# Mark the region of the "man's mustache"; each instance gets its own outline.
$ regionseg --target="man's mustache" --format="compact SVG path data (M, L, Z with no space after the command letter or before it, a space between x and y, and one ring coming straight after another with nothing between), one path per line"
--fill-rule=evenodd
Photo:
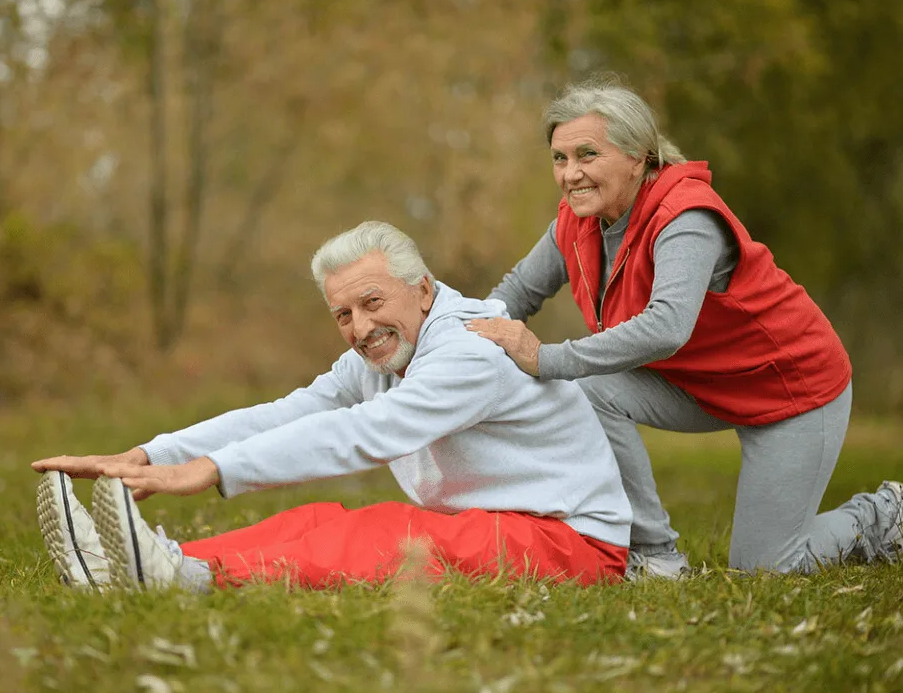
M364 338L355 341L354 348L361 348L370 341L380 338L387 334L398 334L398 330L393 328L383 327L373 331Z

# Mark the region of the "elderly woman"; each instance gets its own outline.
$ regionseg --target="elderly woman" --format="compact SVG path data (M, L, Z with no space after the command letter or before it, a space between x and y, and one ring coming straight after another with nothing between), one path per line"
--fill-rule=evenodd
M489 295L504 302L512 319L473 320L469 328L501 345L522 370L541 379L577 380L593 405L613 447L634 512L629 565L633 574L676 578L688 569L686 556L676 551L677 536L658 497L652 467L636 424L683 433L735 429L742 446L742 465L737 488L729 566L745 570L810 571L820 564L856 557L867 560L895 556L902 546L903 483L885 481L874 494L860 494L833 511L816 514L838 457L848 424L852 395L850 359L830 323L803 288L777 267L767 247L755 241L710 184L712 176L705 161L690 162L659 132L652 109L632 90L610 81L571 86L546 109L545 122L555 179L563 194L557 215L539 241ZM543 344L522 322L567 283L592 335L556 344Z

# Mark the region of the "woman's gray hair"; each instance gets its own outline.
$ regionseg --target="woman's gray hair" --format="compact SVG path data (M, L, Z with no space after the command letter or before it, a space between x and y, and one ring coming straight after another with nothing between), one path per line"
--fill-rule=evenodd
M592 113L598 114L606 121L608 141L626 155L645 161L644 180L654 180L664 165L686 163L686 159L677 147L662 135L658 128L654 112L643 99L614 75L605 75L577 84L568 85L560 96L549 105L544 114L545 132L550 145L557 126Z
M387 258L389 274L415 287L426 276L435 291L435 279L423 260L414 242L411 238L389 223L380 221L365 221L353 229L342 233L326 241L317 251L311 260L311 269L315 281L325 298L325 277L356 261L373 252L380 252Z

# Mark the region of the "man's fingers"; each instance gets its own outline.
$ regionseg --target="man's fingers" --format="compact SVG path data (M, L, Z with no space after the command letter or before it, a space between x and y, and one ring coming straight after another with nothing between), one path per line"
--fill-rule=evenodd
M64 472L75 478L81 478L94 479L99 475L100 471L95 458L91 457L82 457L60 456L36 461L31 463L32 469L40 473L48 471L59 471Z
M154 491L143 489L132 489L132 496L135 501L138 502L142 501L153 495L154 495Z
M126 463L107 463L100 466L100 472L106 476L116 478L122 478L127 476L133 478L142 478L147 476L151 476L154 472L155 468L151 467L139 467L135 465Z
M124 485L136 492L146 493L147 495L151 495L158 491L165 490L161 488L162 485L160 480L146 477L124 476L120 478Z

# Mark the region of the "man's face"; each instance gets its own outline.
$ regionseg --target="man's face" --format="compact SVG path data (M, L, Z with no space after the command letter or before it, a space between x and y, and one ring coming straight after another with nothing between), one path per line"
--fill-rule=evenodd
M395 373L402 376L413 355L418 333L433 303L432 287L426 277L415 287L389 274L386 257L381 252L373 252L325 277L324 288L328 305L343 337L364 360L368 367L381 373Z

